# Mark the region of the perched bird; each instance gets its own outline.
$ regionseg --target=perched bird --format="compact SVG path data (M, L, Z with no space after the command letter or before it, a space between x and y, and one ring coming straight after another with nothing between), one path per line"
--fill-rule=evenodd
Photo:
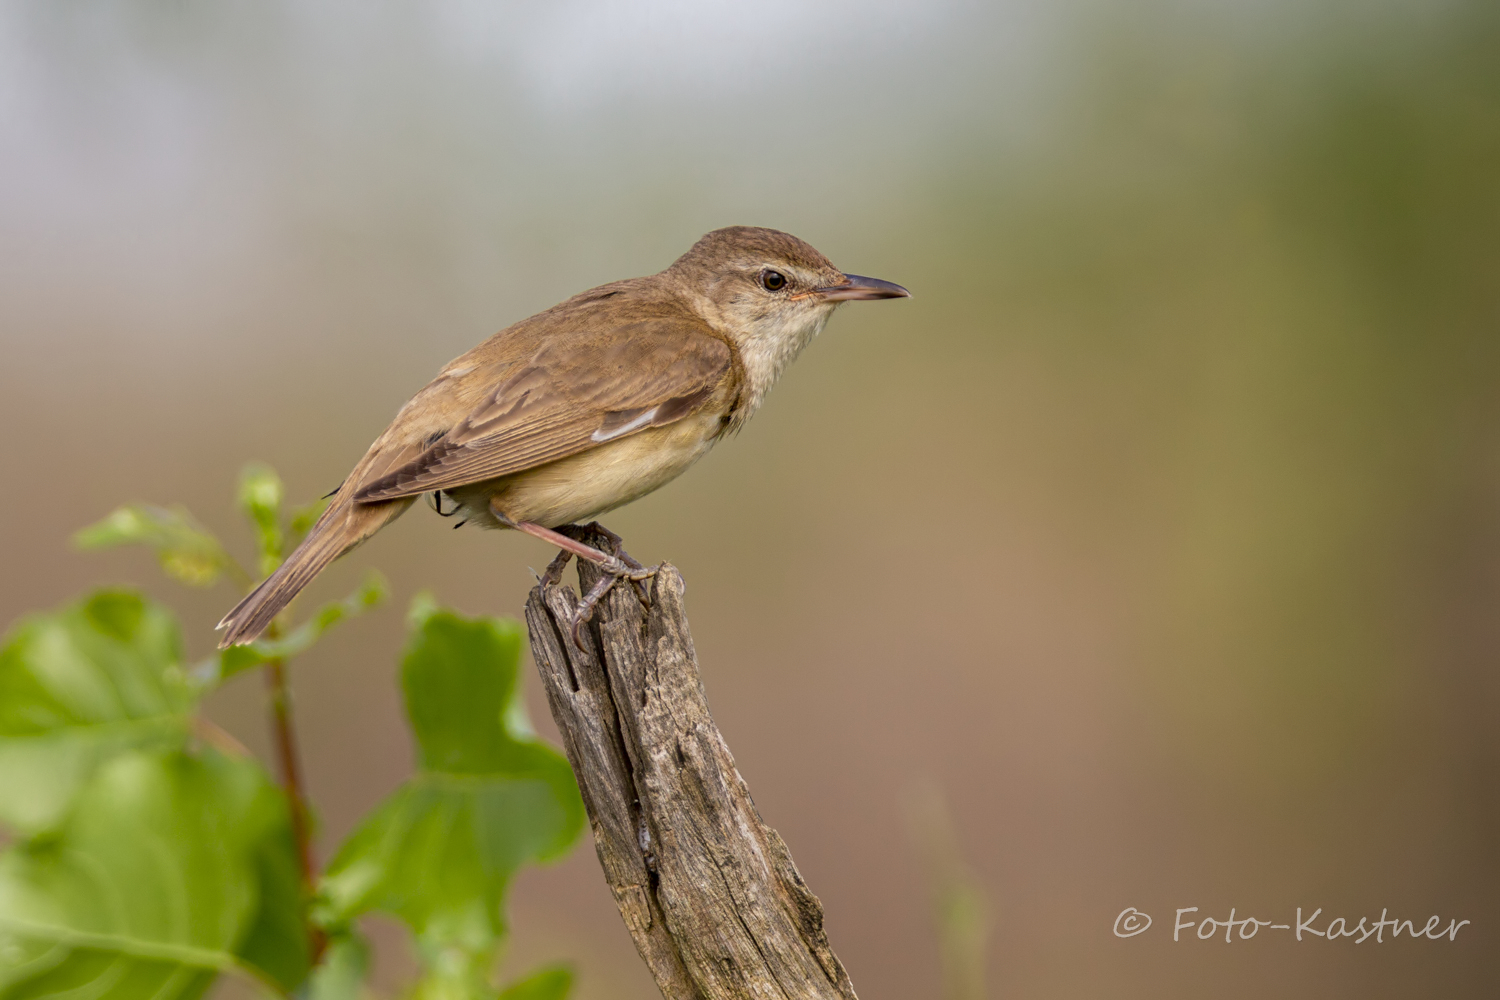
M845 300L908 297L908 290L890 282L843 273L813 247L789 234L765 228L731 227L708 233L663 272L593 288L501 331L450 363L405 405L332 496L329 506L295 552L219 622L223 646L251 642L321 570L403 513L423 494L449 498L472 524L523 531L557 545L561 551L547 574L553 582L570 554L594 562L606 572L581 605L575 629L614 580L642 580L653 572L621 554L602 552L559 531L637 499L679 476L724 436L745 424L785 369Z

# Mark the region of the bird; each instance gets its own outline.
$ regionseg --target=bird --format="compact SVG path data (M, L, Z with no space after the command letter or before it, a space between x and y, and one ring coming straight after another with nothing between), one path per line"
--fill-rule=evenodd
M253 642L317 574L405 512L419 496L447 497L468 522L487 528L520 530L557 546L560 552L542 579L555 584L570 556L588 560L604 571L577 610L573 634L608 588L618 580L642 581L654 573L619 549L609 553L578 540L574 526L638 499L679 476L726 436L738 431L760 407L770 389L844 301L909 297L909 290L891 282L842 272L808 243L783 231L733 225L709 232L660 273L600 285L508 327L452 361L408 401L331 496L327 507L294 552L220 621L221 648Z

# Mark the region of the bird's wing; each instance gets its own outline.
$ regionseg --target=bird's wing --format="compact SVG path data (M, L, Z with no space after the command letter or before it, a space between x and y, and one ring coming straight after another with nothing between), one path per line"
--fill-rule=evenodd
M481 404L409 462L361 487L353 497L358 502L382 501L480 482L531 468L649 428L674 422L706 402L733 363L728 345L689 322L656 319L628 324L602 331L560 335L550 338L529 360L517 366Z

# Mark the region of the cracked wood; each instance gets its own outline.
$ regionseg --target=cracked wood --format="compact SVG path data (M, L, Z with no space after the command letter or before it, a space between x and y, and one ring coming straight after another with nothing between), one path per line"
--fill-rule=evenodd
M724 740L710 716L683 607L684 580L675 568L665 564L651 582L648 607L627 584L614 587L581 634L582 648L573 644L567 624L579 600L570 587L533 588L526 610L533 653L589 815L600 862L623 919L641 955L667 1000L738 998L855 998L852 984L824 935L822 906L804 882L780 836L762 822ZM595 566L582 564L579 583L585 591L599 578ZM588 543L609 550L610 539L596 534Z

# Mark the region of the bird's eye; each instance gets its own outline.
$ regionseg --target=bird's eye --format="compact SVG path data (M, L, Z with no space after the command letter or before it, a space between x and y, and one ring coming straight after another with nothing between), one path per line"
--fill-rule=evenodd
M761 283L766 290L774 292L780 290L786 286L787 280L783 274L774 270L766 270L761 273L760 279Z

